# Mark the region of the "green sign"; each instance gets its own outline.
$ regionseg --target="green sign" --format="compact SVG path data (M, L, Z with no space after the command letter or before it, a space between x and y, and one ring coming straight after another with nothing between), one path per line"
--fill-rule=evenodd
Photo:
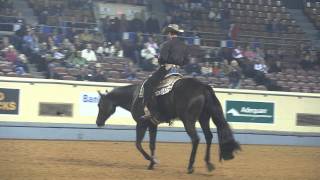
M261 123L273 123L274 121L274 103L266 102L262 102L242 101L227 101L226 104L226 117L227 121L232 122L242 122Z

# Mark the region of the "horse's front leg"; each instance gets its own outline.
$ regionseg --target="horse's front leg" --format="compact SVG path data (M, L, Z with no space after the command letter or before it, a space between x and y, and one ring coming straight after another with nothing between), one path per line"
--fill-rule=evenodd
M139 122L138 121L136 128L136 146L139 151L144 157L147 160L151 161L152 159L150 155L146 153L142 146L142 141L144 137L148 126L147 127L147 123Z
M150 164L148 168L150 170L151 170L155 167L153 166L158 163L158 161L155 156L156 141L157 129L157 125L153 125L155 124L150 123L149 128L149 136L150 138L149 145L151 152L151 157L152 159L150 160Z

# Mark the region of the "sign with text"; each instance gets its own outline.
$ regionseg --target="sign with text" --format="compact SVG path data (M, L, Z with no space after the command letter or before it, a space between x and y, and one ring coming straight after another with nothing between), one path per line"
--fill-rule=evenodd
M80 116L91 116L95 117L97 116L99 111L98 107L99 99L100 101L100 96L99 94L95 92L96 93L87 92L89 93L81 93L80 96L80 106L79 104L80 110ZM123 118L130 118L132 117L130 112L120 107L118 107L117 106L116 111L112 116L114 117Z
M20 90L18 89L14 89L0 88L0 114L18 114L19 112L19 96Z
M243 101L227 101L226 104L226 115L227 121L232 122L240 122L259 123L273 123L274 121L274 103L266 102Z

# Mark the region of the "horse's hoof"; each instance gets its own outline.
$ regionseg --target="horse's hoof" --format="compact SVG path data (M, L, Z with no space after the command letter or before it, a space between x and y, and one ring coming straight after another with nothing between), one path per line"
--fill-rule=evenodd
M148 168L148 170L153 170L154 168L154 164L150 164Z
M153 156L152 162L155 164L159 164L159 160L154 157Z
M194 172L194 168L188 168L188 174L192 174Z
M211 163L207 163L207 168L209 172L213 171L215 168L213 164Z

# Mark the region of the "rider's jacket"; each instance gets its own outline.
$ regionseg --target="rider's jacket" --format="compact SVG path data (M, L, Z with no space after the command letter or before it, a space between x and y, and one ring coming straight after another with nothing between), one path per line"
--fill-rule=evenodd
M173 38L165 42L161 45L160 50L159 64L162 65L169 64L183 66L187 64L188 62L188 55L189 55L188 51L188 47L184 42L180 40L176 37L173 37Z

